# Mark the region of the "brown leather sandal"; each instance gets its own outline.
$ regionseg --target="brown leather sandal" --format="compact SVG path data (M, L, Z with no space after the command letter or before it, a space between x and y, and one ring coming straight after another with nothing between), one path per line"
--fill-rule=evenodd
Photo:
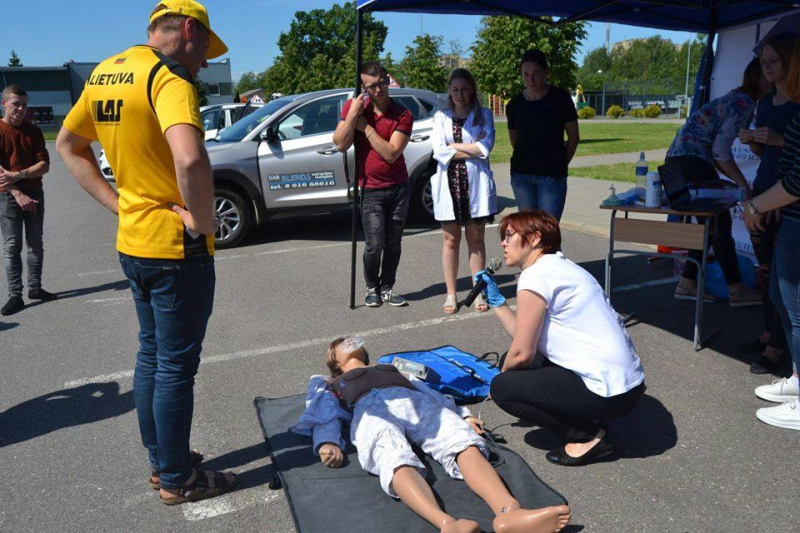
M149 480L149 484L152 489L156 490L160 490L160 470L155 469L151 471ZM192 467L199 465L202 461L204 456L200 451L196 449L192 449L190 452L190 463Z
M189 502L195 502L215 497L220 496L231 491L239 479L234 475L233 481L228 481L223 472L211 471L196 471L195 480L191 483L180 488L178 494L169 498L160 497L161 502L169 506L177 505Z

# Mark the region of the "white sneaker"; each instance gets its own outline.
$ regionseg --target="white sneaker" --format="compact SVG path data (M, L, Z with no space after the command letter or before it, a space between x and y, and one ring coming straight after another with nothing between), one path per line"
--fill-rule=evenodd
M782 378L773 381L772 384L760 386L755 389L756 396L764 400L777 403L782 403L798 399L800 392L787 378Z
M777 427L800 431L800 408L797 407L797 401L793 400L774 407L764 408L757 410L756 415L758 419L767 424Z

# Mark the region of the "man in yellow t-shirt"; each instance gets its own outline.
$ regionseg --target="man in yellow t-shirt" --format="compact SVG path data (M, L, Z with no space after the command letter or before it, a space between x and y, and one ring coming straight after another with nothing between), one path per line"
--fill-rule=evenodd
M171 505L213 497L231 490L237 479L231 474L193 470L199 454L190 452L189 444L193 407L193 387L205 331L212 310L215 281L213 247L215 230L212 177L193 79L206 62L227 52L227 47L211 29L206 8L194 0L163 0L151 11L147 45L134 46L100 63L87 81L82 96L66 118L56 146L75 180L94 198L119 217L117 244L122 269L130 281L140 327L140 344L134 378L134 394L142 440L149 453L152 470L150 485L159 489L162 502ZM119 196L102 176L89 143L99 140L115 173Z

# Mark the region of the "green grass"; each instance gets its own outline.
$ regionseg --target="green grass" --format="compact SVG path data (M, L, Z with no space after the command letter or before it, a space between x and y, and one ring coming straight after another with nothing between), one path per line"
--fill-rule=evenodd
M643 150L664 149L668 148L679 128L679 124L665 123L607 122L593 122L579 120L580 140L576 156L581 156L616 153L635 152ZM509 163L512 151L508 137L508 130L506 124L497 122L496 127L496 141L491 156L491 163Z
M52 131L54 132L46 131L43 134L46 141L55 141L57 137L58 133L59 132Z
M574 168L570 169L570 175L573 176L589 178L601 180L636 183L635 168L635 162L630 163L625 163ZM649 162L649 170L655 170L658 166L663 165L663 161Z

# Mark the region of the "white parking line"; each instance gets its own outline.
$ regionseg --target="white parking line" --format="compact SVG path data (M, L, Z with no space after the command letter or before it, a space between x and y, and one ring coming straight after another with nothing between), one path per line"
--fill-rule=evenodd
M102 275L114 273L121 273L120 269L114 269L112 270L108 270L92 272L78 273L78 277L84 277L89 276Z
M132 300L132 296L128 296L124 297L114 297L110 298L98 299L87 300L83 303L91 304L100 303L118 303L127 301Z
M198 521L238 511L252 506L277 500L283 495L283 490L272 490L265 487L258 488L242 491L238 491L215 498L198 502L185 504L182 506L185 519L192 521Z
M667 278L628 285L616 287L611 290L614 292L623 292L640 289L642 288L667 284L676 283L679 279L676 277L670 277L672 278Z
M262 356L293 350L314 347L324 347L329 343L331 336L314 339L299 342L205 357L201 357L201 364L209 364ZM396 332L446 324L492 316L494 313L464 313L461 314L409 323L399 324L393 326L352 333L346 336L372 337ZM64 388L74 388L93 383L100 383L119 380L133 377L133 369L119 372L71 381L64 383Z

